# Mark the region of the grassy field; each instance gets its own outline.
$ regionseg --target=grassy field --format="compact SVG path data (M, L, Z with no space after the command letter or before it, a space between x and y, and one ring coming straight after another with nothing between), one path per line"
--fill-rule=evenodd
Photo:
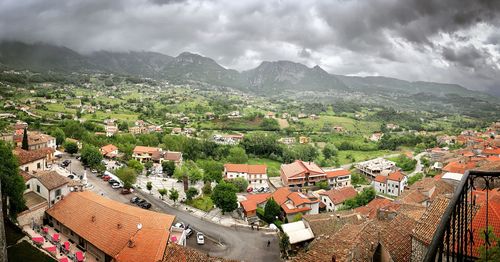
M304 125L305 129L310 129L315 132L322 131L323 127L328 127L341 126L346 130L353 133L370 134L380 129L380 123L376 122L364 121L358 121L351 118L335 116L321 115L319 119L315 120L309 118L305 119L301 119L300 122Z
M206 129L218 129L239 130L259 130L260 128L260 124L262 123L262 119L256 119L251 121L240 118L238 119L229 119L226 121L217 120L206 122L201 123L201 128Z
M251 158L253 159L249 159L248 164L263 164L267 165L268 169L268 176L271 177L275 177L280 175L280 169L281 163L273 160L262 158Z
M118 120L133 121L134 121L138 119L138 115L132 112L128 113L124 112L106 112L98 111L95 113L95 117L94 118L94 114L85 114L82 118L90 120L93 120L102 121L108 118L114 118Z
M201 210L208 212L213 209L213 207L214 205L210 196L204 195L201 197L199 197L194 199L190 201L187 201L186 204Z
M386 150L368 151L360 151L346 150L344 151L338 151L338 157L341 165L347 164L355 162L359 162L379 157L386 155L397 154L401 152L395 152ZM347 157L352 155L352 158Z

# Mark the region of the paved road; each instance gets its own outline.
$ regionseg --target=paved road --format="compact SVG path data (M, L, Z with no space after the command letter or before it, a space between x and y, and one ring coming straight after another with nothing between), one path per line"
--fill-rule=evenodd
M414 171L408 175L410 177L417 174L418 173L422 173L423 171L423 166L421 162L421 158L428 154L425 152L423 152L415 156L415 160L417 160L417 162L416 167Z
M167 213L176 216L176 222L181 221L190 225L196 231L201 231L209 238L217 242L221 243L221 245L207 243L206 245L200 246L196 245L193 236L188 241L188 246L190 246L214 256L247 261L280 261L280 256L278 240L276 234L262 231L258 231L244 228L227 227L203 220L188 213L169 206L159 199L149 194L140 192L137 190L136 195L146 199L153 205L152 210ZM88 181L94 186L94 191L107 197L120 202L127 203L134 194L125 195L121 195L118 190L113 189L99 178L95 177L92 173L87 172ZM71 171L79 175L83 175L84 169L80 162L75 159L65 155L62 159L72 159ZM271 241L270 247L267 247L267 241Z

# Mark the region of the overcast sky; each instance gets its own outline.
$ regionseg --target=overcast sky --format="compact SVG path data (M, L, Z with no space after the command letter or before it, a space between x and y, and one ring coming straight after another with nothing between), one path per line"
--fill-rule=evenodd
M58 1L14 0L1 0L0 5L0 39L17 40L28 42L43 42L66 46L80 52L86 53L98 50L122 51L135 50L155 51L176 56L184 50L211 57L223 66L241 71L255 67L263 61L288 60L304 63L310 66L319 65L330 73L354 75L383 75L402 79L457 83L472 89L500 91L500 0L329 0L321 1L305 0L261 1L239 0L187 0L126 0L122 1L100 0L62 0Z

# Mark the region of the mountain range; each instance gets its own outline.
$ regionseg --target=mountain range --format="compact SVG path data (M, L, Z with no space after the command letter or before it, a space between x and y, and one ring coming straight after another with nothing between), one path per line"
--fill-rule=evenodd
M176 83L206 83L212 85L230 87L263 95L278 95L286 93L303 92L353 93L413 95L421 93L430 94L436 96L443 96L454 94L466 97L479 97L492 101L492 96L476 91L469 90L459 85L417 81L413 82L387 77L361 77L329 74L319 66L309 67L303 64L287 61L263 62L256 68L241 72L221 66L213 59L196 54L184 52L175 57L155 52L118 52L100 51L85 55L68 48L41 43L29 44L18 42L1 42L0 47L0 64L7 68L20 69L27 69L35 71L86 72L104 72L167 80Z

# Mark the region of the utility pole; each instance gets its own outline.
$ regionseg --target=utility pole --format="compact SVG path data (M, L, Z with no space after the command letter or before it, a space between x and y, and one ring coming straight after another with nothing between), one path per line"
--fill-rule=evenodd
M3 199L1 189L1 179L0 182L0 262L7 262L7 250L6 245L7 245L6 241L5 230L4 226L5 226L4 222L3 205Z

